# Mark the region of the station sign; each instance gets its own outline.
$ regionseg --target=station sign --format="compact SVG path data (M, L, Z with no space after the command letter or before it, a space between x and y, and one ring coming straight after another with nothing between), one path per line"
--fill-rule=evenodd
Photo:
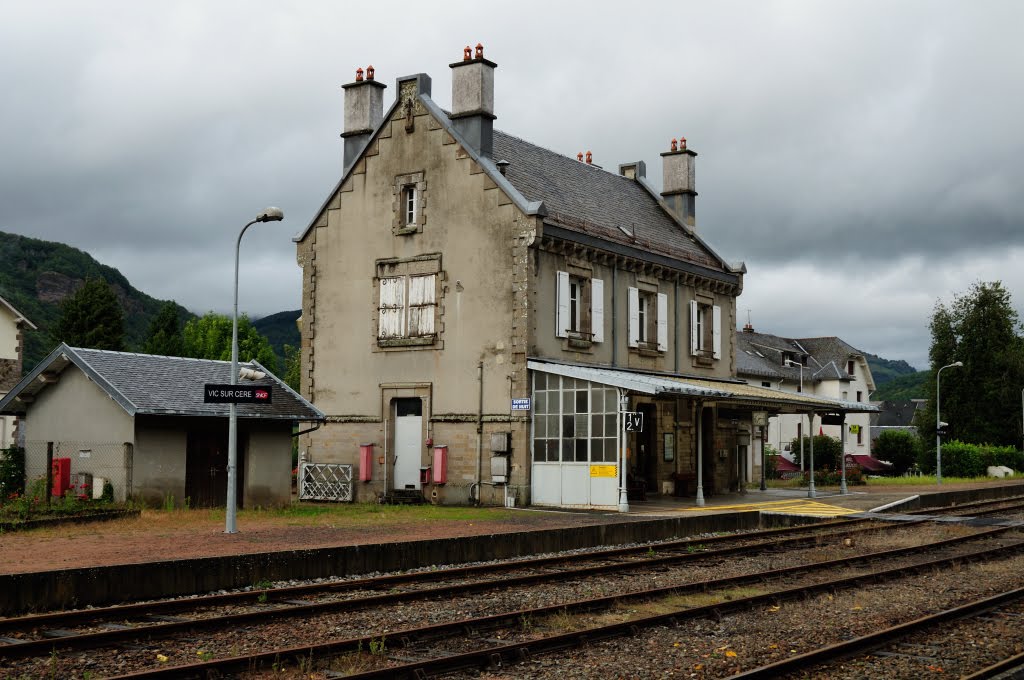
M518 410L523 411L531 411L531 398L513 398L511 401L511 410L516 411Z
M629 412L627 411L622 413L624 431L631 432L638 432L643 431L643 412Z
M251 385L204 384L204 403L259 403L268 404L272 403L272 390L270 386L262 385L257 386Z

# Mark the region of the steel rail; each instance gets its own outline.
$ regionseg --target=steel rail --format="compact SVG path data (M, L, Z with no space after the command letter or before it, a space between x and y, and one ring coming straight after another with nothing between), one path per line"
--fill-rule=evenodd
M823 592L831 592L860 585L864 582L895 578L966 561L989 559L1024 550L1024 540L1009 544L923 562L909 567L903 566L719 602L523 642L486 648L472 652L404 664L348 676L351 680L377 678L417 678L474 667L495 666L527 658L532 654L553 651L638 632L642 629L659 625L677 625L679 621L720 616L725 613ZM863 561L922 551L926 546L910 547L771 571L633 592L422 627L392 631L387 634L387 645L396 648L409 647L416 640L448 637L497 627L561 612L581 612L605 609L618 602L661 597L688 592L702 592L754 582L764 582L804 572L820 572ZM141 670L108 679L205 677L210 672L237 672L293 658L312 658L366 650L383 639L379 634L286 648L199 663ZM927 548L962 543L965 537L927 544ZM1011 528L999 528L970 537L995 536Z
M888 645L893 641L949 621L976 615L1024 599L1024 588L1018 588L997 595L978 600L863 636L831 645L730 676L731 680L752 680L764 678L770 679L809 668L821 664ZM989 678L998 673L990 675L977 674L965 677ZM1021 665L1022 654L1015 665L1010 665L998 672ZM994 666L981 672L989 672Z
M529 585L568 578L644 569L658 566L705 560L742 553L749 554L781 548L797 548L818 543L823 537L838 538L855 534L885 530L886 524L822 535L817 533L778 540L731 546L710 551L682 552L629 562L613 562L553 572L549 571L510 577L506 575L499 578L444 586L325 602L293 603L283 607L146 625L32 640L0 646L0 659L22 658L49 653L56 649L86 649L143 637L164 637L181 631L221 627L304 615L330 613L342 608L348 611L417 600L466 594L507 587ZM980 534L975 534L955 540L969 539ZM41 617L23 617L23 619L36 620ZM48 617L52 626L56 617Z
M860 524L875 524L874 529L883 530L890 527L877 526L877 520L862 518L851 520L833 520L794 527L785 527L741 534L732 534L696 539L690 538L640 546L630 546L589 552L483 564L426 571L421 571L325 583L309 584L162 600L131 604L0 618L0 631L60 625L85 621L98 621L177 612L204 607L256 602L267 603L318 593L333 593L364 589L386 589L402 584L435 581L511 569L525 569L644 553L650 551L683 550L697 546L737 543L769 537L796 534L823 535L816 532L833 528L845 529Z
M962 676L961 680L986 680L1024 667L1024 654L1017 654L971 674ZM1012 677L1020 677L1018 674Z

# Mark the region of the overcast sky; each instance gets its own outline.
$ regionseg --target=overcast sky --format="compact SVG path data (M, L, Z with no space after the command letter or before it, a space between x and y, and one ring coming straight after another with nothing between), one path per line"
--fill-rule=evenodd
M680 134L697 153L697 228L721 256L749 267L737 315L762 332L798 337L837 335L863 350L926 368L931 308L977 281L1003 280L1019 311L1024 303L1024 2L833 2L505 3L301 2L0 1L0 230L70 244L121 270L136 287L158 298L176 300L194 312L230 311L234 247L239 229L267 204L283 208L285 222L251 227L243 242L239 306L254 317L299 307L301 281L292 237L306 227L342 172L342 85L353 80L355 68L373 64L390 106L396 77L425 71L433 78L433 98L444 108L450 105L450 68L466 44L484 43L486 57L496 62L496 127L566 155L591 150L597 163L614 171L619 163L645 159L652 184L661 188L661 153Z

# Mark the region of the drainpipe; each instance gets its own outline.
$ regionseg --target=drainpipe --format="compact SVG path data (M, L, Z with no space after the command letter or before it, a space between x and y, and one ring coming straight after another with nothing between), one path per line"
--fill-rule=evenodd
M618 268L614 263L611 267L611 366L618 366L618 322L615 317L615 310L619 308L615 304L615 292L619 287L615 285L616 275ZM618 397L622 398L622 392ZM1024 396L1020 398L1024 401ZM1020 393L1024 395L1024 391Z
M623 413L626 409L628 405L628 397L626 392L621 388L617 388L618 405L616 425L617 431L618 458L619 468L619 512L624 513L629 512L626 470L627 461L626 457L625 436L623 424Z
M679 328L680 322L679 287L678 281L675 281L673 290L674 304L674 327L673 331L674 359L674 372L678 374L680 370Z
M484 361L478 362L479 379L479 398L477 428L477 481L478 496L480 495L482 479L482 452L483 410L484 388L483 376L484 374ZM476 500L480 504L480 497Z
M697 438L697 478L696 505L703 508L705 501L703 493L702 465L703 451L703 429L702 422L703 402L698 400L696 404Z

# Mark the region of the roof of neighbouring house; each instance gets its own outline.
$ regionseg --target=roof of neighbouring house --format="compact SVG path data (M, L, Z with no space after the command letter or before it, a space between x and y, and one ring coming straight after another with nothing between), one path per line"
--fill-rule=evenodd
M15 318L15 323L19 324L23 323L33 330L38 328L8 301L4 298L0 296L0 305L8 309Z
M850 360L864 357L864 353L837 337L799 338L788 338L745 330L736 334L737 349L736 354L737 374L789 380L796 383L799 379L800 367L785 365L784 358L792 354L797 362L806 357L803 375L805 381L840 380L850 380L845 364ZM871 391L875 386L868 370L867 388Z
M78 348L62 344L43 360L0 401L0 413L18 415L26 412L32 397L58 382L61 374L72 365L78 368L131 416L139 414L228 417L229 403L204 403L204 384L229 384L231 380L231 362ZM265 374L263 378L244 382L249 385L271 388L272 401L268 404L242 403L236 405L238 418L302 421L323 421L324 414L255 361L238 363L240 368L249 368Z
M895 400L891 401L875 402L882 409L872 423L873 427L890 427L899 426L904 427L913 426L914 415L924 405L921 400Z
M801 469L799 465L781 455L775 455L774 459L777 472L789 472L798 471Z

